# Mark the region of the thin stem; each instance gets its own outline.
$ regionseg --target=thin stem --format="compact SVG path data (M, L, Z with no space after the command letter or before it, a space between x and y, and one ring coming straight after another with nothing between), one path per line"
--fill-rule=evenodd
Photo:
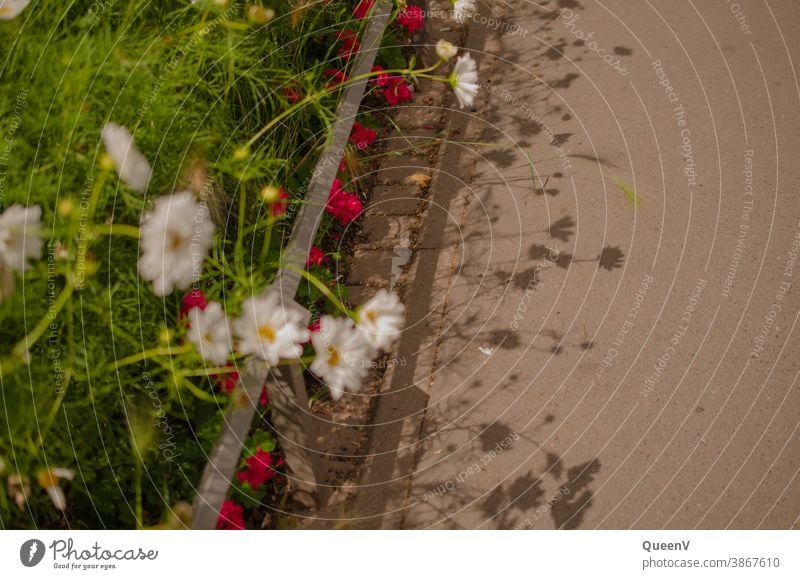
M21 357L27 353L32 345L35 344L44 333L61 310L68 302L73 292L73 284L67 283L47 313L28 334L15 345L13 351L16 356Z
M179 347L167 347L155 348L143 351L133 355L122 358L116 361L111 369L118 370L123 367L137 363L153 357L178 355L190 352L192 348L191 344L187 344Z
M129 237L139 239L140 235L140 229L136 226L120 224L113 224L109 225L103 224L97 224L92 227L91 232L97 235L107 235L111 236L116 235Z
M273 226L276 220L271 215L267 220L265 236L263 246L262 245L261 258L262 262L267 258L270 249L272 236ZM269 211L272 208L268 208Z
M355 319L355 313L348 309L321 280L306 270L284 265L285 269L298 273L323 293L331 302L335 306L350 318Z

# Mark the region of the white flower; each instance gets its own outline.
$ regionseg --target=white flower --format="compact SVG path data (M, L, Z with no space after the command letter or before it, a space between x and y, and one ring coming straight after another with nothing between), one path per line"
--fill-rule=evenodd
M405 306L401 303L396 293L381 289L376 295L360 307L357 312L358 318L358 326L364 334L366 341L374 348L387 350L398 336L404 321Z
M0 0L0 20L9 21L17 17L29 4L31 0Z
M281 358L299 358L302 354L301 344L308 341L310 332L303 323L302 313L297 309L283 306L280 301L280 296L275 292L271 292L261 297L252 297L244 302L242 314L234 323L236 333L239 339L237 350L244 355L254 355L275 366Z
M135 147L133 137L126 127L112 123L107 123L102 130L102 138L109 156L113 161L120 179L135 191L142 192L146 189L151 176L151 167L144 155Z
M436 52L440 59L444 61L448 61L457 54L457 47L448 41L440 38L436 45Z
M193 192L186 191L159 198L151 212L144 216L140 231L140 241L141 255L139 262L139 273L142 278L154 282L154 293L159 296L166 296L175 289L187 289L199 275L202 269L202 262L213 243L212 237L215 226L209 221L207 206L196 201Z
M452 16L458 23L465 23L468 19L472 17L476 10L476 4L475 0L453 0L453 7Z
M368 372L372 349L366 340L362 331L358 330L349 318L337 318L330 316L323 316L320 320L320 330L312 334L311 339L316 355L314 362L310 366L311 371L324 380L330 389L333 400L340 400L345 390L360 392L362 383Z
M188 338L195 346L205 360L217 365L223 365L228 361L231 351L227 316L218 302L209 302L204 310L198 307L192 308L189 312L189 329Z
M17 271L24 271L28 268L27 259L41 259L43 242L40 236L41 226L41 207L37 206L27 208L18 204L14 204L6 209L0 216L0 257L10 269Z
M466 54L459 57L456 62L454 69L450 77L450 83L462 109L466 106L472 106L479 89L477 69L477 65L470 55Z
M61 468L52 468L54 469L40 471L38 475L38 482L47 492L57 510L64 511L67 505L64 493L59 483L61 479L70 480L74 479L75 473L71 469Z

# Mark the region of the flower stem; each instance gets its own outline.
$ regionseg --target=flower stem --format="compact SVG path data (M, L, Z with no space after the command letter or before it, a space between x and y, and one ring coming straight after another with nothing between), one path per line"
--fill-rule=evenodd
M178 355L190 352L192 347L189 343L179 347L167 347L155 348L143 351L133 355L117 360L109 370L118 370L123 367L137 363L153 357Z
M355 313L347 308L321 280L306 270L297 268L290 266L284 266L285 269L298 273L317 288L324 295L341 311L350 318L355 319Z
M107 235L111 236L116 235L129 237L138 239L140 236L140 232L139 227L130 225L118 224L113 224L109 225L103 224L98 224L92 227L92 233L99 235Z

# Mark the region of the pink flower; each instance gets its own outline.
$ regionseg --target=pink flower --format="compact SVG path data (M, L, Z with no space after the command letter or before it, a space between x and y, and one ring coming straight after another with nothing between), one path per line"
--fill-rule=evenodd
M347 75L343 71L335 69L328 69L323 72L323 76L330 79L328 83L324 86L329 89L335 88L348 80Z
M246 469L238 472L237 477L240 483L248 483L255 491L274 477L276 473L272 467L273 463L272 457L270 453L265 452L259 448L254 455L252 455L245 460Z
M226 530L244 530L245 528L243 513L243 507L229 500L224 500L217 523L216 528Z
M420 29L424 28L425 18L423 10L420 6L409 5L397 15L397 22L405 28L409 33L413 33Z
M269 404L269 399L267 387L265 384L262 389L262 390L259 403L261 407L265 407Z
M289 204L288 201L290 198L289 194L281 187L279 195L279 201L274 202L269 204L270 208L270 212L273 217L277 217L283 215L287 210Z
M205 310L207 303L207 299L204 293L200 289L196 289L185 294L182 300L179 316L181 319L185 318L192 309L196 307Z
M412 100L412 93L406 81L401 76L392 76L387 79L384 86L383 95L389 105L395 106L402 102L406 102Z
M371 9L374 4L374 0L362 0L353 8L353 14L356 19L363 19L368 13Z
M349 138L350 143L356 145L358 149L363 150L375 143L378 134L372 129L368 128L356 121L353 125L352 132Z
M307 268L313 265L319 266L324 265L327 261L327 256L323 250L316 246L312 246L312 248L310 249L306 264Z

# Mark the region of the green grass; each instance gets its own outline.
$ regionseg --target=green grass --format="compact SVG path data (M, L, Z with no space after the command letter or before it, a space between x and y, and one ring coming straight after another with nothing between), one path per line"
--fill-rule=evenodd
M160 355L116 369L117 361L152 348L180 348L182 328L177 320L181 291L161 299L136 275L137 240L123 236L100 236L89 241L88 254L93 272L82 290L69 291L68 281L75 272L81 223L80 202L90 189L98 188L99 200L95 222L136 225L154 198L186 187L189 174L208 176L216 183L213 208L219 232L200 287L233 312L243 298L272 280L277 241L265 261L260 258L267 215L256 194L265 183L284 185L291 191L306 179L325 139L338 95L331 95L296 112L254 144L247 159L237 159L234 152L271 119L289 106L281 88L294 79L305 94L324 86L323 69L340 66L330 35L351 17L348 2L313 3L292 25L293 2L267 2L278 14L266 27L248 24L241 1L230 8L191 6L188 1L109 0L105 2L36 0L18 19L0 25L0 140L18 123L0 163L3 176L0 204L2 210L15 203L42 206L47 242L45 257L16 279L16 293L0 305L0 389L0 457L5 462L4 487L10 473L27 477L31 489L23 511L0 491L0 528L54 527L123 528L136 526L136 489L141 470L142 525L158 524L165 508L181 500L189 501L228 401L203 377L182 377L205 367L198 354ZM99 132L108 120L127 126L154 169L146 195L137 194L100 167L103 150ZM77 479L63 484L69 500L65 515L56 510L36 480L37 471L55 467L74 468ZM43 320L46 329L24 357L25 338ZM51 319L53 302L66 287L67 302ZM135 441L131 435L131 424L145 424ZM144 469L139 469L136 449L144 449ZM58 212L67 199L74 210Z

